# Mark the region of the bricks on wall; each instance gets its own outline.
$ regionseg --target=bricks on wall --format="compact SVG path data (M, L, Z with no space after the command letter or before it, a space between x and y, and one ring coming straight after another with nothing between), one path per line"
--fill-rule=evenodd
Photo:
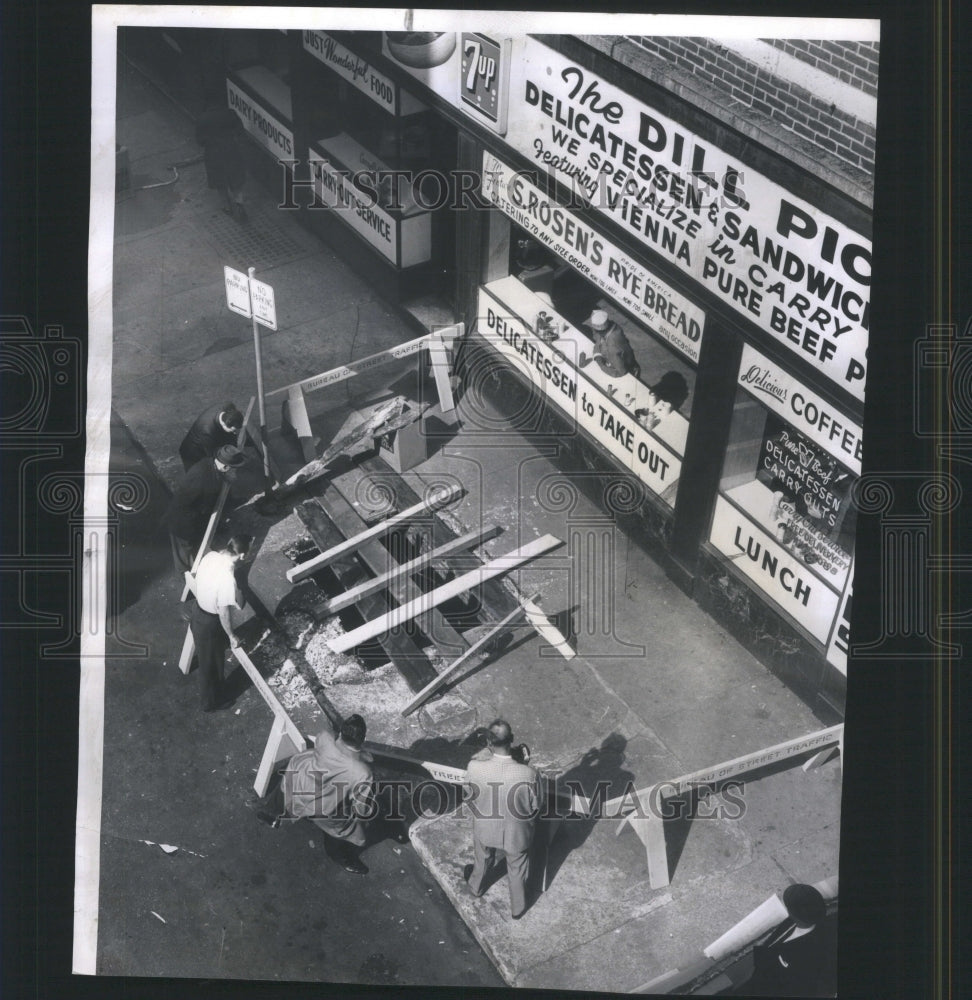
M799 84L776 76L737 53L710 39L643 36L628 36L630 40L654 56L672 63L725 93L735 102L754 111L857 168L873 174L875 150L875 130L871 124L820 100ZM871 96L877 96L878 43L847 41L820 41L797 39L767 39L765 43Z

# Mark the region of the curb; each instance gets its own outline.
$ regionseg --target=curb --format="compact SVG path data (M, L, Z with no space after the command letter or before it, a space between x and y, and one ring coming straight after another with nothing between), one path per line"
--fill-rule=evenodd
M470 919L466 904L467 898L457 891L453 879L449 877L438 857L434 855L422 839L422 833L436 823L453 817L454 813L447 813L442 816L419 819L412 824L409 835L413 847L425 866L447 897L454 909L469 929L479 945L507 984L512 987L516 986L516 970L510 966L503 956L496 952L487 937L483 934L477 921Z

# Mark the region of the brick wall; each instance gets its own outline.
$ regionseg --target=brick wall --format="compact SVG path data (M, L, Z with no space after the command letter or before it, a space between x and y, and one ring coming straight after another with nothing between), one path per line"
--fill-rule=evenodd
M817 97L807 89L792 81L783 79L711 39L679 37L629 36L629 40L654 56L672 63L729 96L743 107L747 107L825 150L842 161L873 175L875 150L875 130L873 125ZM877 93L878 44L837 41L768 40L769 44L871 96Z
M767 43L875 97L877 92L878 56L879 47L877 43L842 41L817 41L797 39L766 39Z

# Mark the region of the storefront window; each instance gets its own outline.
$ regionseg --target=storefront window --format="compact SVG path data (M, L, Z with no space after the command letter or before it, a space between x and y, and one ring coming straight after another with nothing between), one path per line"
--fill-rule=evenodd
M850 492L860 472L861 434L857 424L748 346L745 350L710 542L821 643L827 643L848 585L853 556L856 518Z
M634 474L668 507L675 506L692 405L697 355L705 315L561 205L540 196L533 182L518 173L500 184L485 185L489 196L504 212L495 211L491 225L491 280L481 289L478 328L481 336L611 458ZM635 316L635 302L617 278L623 273L649 315L657 311L668 327L662 334ZM504 199L504 192L511 192L535 210L537 223L528 230L516 205ZM486 154L487 175L509 169ZM686 345L683 354L673 349L672 343Z
M627 403L635 394L628 394L621 400L644 427L655 430L671 413L689 420L695 379L693 368L657 339L647 328L630 317L576 270L527 234L521 227L514 225L512 229L510 270L524 285L550 304L556 315L591 339L592 343L603 342L602 352L591 358L606 375L620 377L629 374L651 390L651 398L639 400L645 405L638 407Z
M489 277L479 311L479 329L501 353L534 360L528 376L612 456L626 466L669 506L674 506L691 415L697 365L707 322L705 311L611 239L590 225L585 215L556 201L537 172L518 170L487 150L483 155L483 194L496 208L490 227ZM522 343L511 327L489 321L500 305L527 333ZM551 381L577 390L577 401L551 389ZM547 377L548 362L555 379Z
M453 220L442 209L451 204L452 191L446 189L456 154L456 130L360 55L360 39L346 33L304 32L302 39L304 51L313 57L305 62L314 99L309 158L320 201L340 210L336 215L396 267L405 268L445 261L454 255Z

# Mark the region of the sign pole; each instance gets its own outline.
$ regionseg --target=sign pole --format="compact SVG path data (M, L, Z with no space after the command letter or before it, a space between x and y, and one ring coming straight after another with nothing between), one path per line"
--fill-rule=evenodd
M271 491L271 475L269 466L267 429L263 382L261 343L258 320L253 305L252 283L254 279L255 267L248 267L250 303L254 343L260 435L263 450L264 462L264 475L265 495L268 499Z

